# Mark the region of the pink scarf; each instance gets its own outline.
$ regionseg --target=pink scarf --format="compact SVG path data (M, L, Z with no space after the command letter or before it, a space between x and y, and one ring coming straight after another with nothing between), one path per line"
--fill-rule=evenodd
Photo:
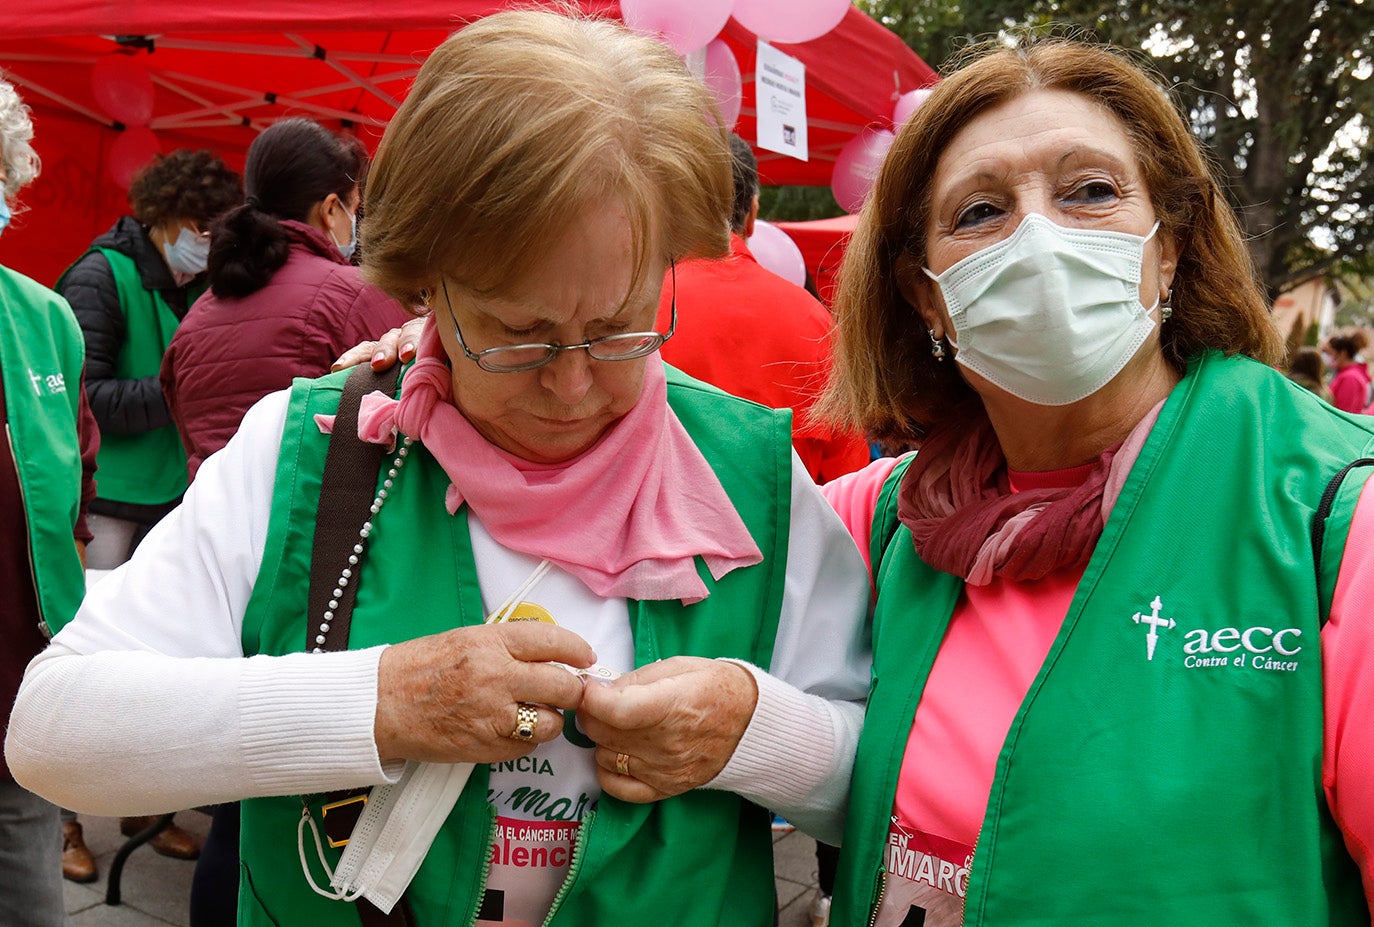
M986 585L996 576L1015 581L1039 579L1060 568L1085 568L1125 479L1162 407L1162 400L1139 422L1125 440L1104 450L1083 482L1075 486L1011 490L1004 455L982 405L972 404L930 433L905 474L899 489L898 519L911 530L917 553L928 565L960 577L972 585Z
M432 319L422 333L415 365L406 373L399 402L376 391L363 399L358 428L360 439L374 443L389 443L397 432L420 440L452 480L445 502L451 515L465 501L501 546L552 561L577 577L599 596L652 600L680 599L688 605L708 595L693 560L700 555L715 579L763 558L716 476L666 402L666 381L661 360L654 355L646 366L643 391L636 405L591 448L573 460L553 465L530 463L489 443L452 403L451 371Z

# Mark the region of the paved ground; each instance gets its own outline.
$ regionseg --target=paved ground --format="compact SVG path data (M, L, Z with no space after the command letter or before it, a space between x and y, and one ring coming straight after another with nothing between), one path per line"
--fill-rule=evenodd
M118 819L82 815L80 819L88 847L96 857L99 868L99 881L85 885L64 881L66 906L71 927L187 927L189 895L194 863L159 856L146 846L140 848L127 859L121 881L122 904L113 907L105 904L109 866L114 855L125 839L119 832ZM196 810L177 814L177 824L203 837L209 829L210 817Z
M119 833L117 818L81 816L87 842L100 867L100 881L86 885L64 882L66 905L72 927L188 927L188 898L194 863L163 858L145 846L130 855L125 865L121 882L122 904L114 907L105 904L108 870L112 858L124 839ZM776 882L781 909L779 927L810 927L808 909L814 894L817 871L813 841L798 833L775 835ZM209 825L209 816L190 810L177 815L177 824L204 837Z

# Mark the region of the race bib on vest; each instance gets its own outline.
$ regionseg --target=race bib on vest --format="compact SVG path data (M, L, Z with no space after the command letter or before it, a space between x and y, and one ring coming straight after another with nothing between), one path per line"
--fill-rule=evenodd
M963 913L973 847L912 829L894 816L889 831L883 859L887 873L885 888L876 912L875 927L960 927L963 922Z
M551 901L566 878L580 825L577 821L546 822L522 820L498 816L491 858L491 866L481 907L475 922L476 927L538 927L548 914Z
M511 761L490 765L488 799L496 811L496 827L490 858L490 868L477 925L481 927L540 925L545 921L552 903L567 876L583 817L594 808L600 794L593 751L595 745L576 729L572 716L565 719L564 736L543 744L527 756Z

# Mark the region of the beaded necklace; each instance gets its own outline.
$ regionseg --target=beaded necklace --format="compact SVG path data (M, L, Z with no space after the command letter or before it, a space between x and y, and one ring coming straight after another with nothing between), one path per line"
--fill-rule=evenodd
M364 522L359 531L359 536L348 559L348 566L343 569L331 593L331 598L323 614L312 652L321 653L343 592L353 577L353 568L357 566L364 551L366 542L374 527L373 521L384 504L395 481L407 458L414 439L406 436L399 447L381 487L372 501L369 519Z

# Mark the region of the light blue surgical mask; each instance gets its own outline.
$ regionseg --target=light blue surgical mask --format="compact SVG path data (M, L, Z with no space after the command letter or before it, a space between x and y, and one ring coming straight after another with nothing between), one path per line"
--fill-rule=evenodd
M956 361L1001 388L1034 404L1064 406L1094 394L1116 376L1143 345L1156 326L1151 314L1159 301L1147 308L1138 299L1145 245L1158 229L1158 221L1147 236L1112 231L1061 227L1040 214L1028 214L1011 236L962 259L939 275L925 269L941 290L955 332L950 341L957 350Z
M357 212L350 213L351 226L350 237L347 244L340 244L334 237L332 231L329 233L332 240L345 260L351 260L357 246Z
M7 199L0 195L0 234L8 227L12 217L12 213L10 205Z
M206 270L210 245L208 237L200 235L183 226L178 226L176 238L164 244L163 251L167 264L172 271L185 277L193 277Z

